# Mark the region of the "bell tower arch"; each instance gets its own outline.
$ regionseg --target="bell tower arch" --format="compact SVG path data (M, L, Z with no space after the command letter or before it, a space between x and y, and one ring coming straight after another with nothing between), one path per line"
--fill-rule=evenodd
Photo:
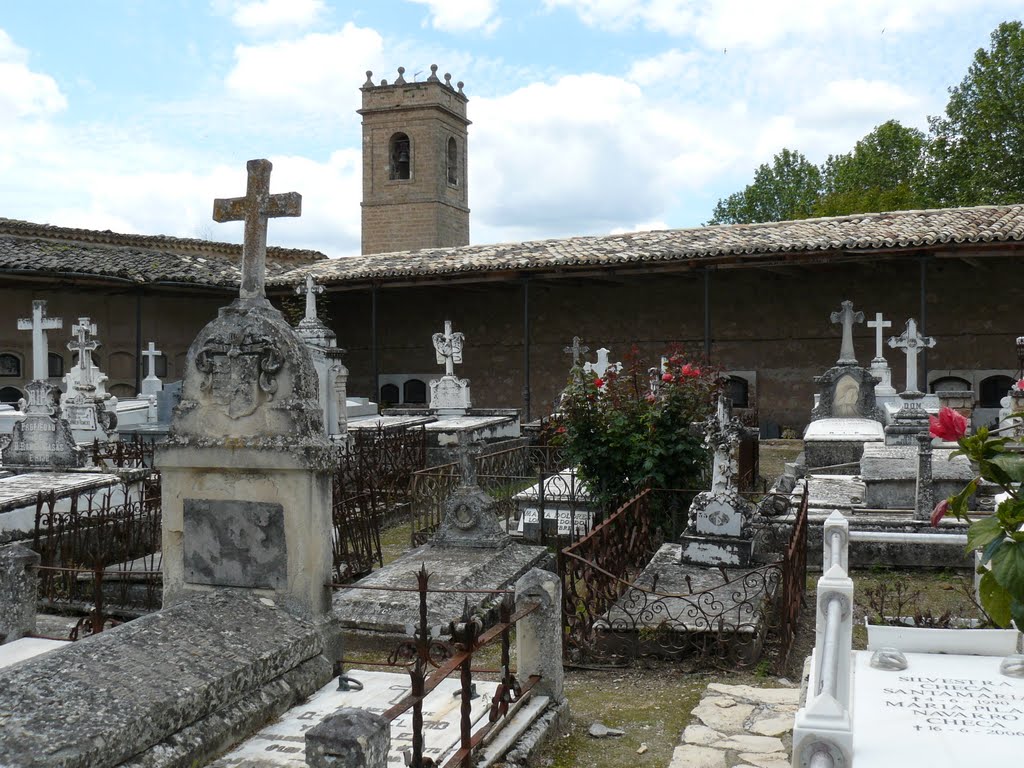
M437 76L437 65L430 65L430 75L423 81L409 82L404 79L405 67L398 67L398 78L390 85L385 79L374 85L370 71L362 88L362 107L358 112L362 117L363 153L362 254L466 245L470 242L467 172L467 135L470 122L466 117L466 101L462 81L452 86L451 75L446 73L443 80Z

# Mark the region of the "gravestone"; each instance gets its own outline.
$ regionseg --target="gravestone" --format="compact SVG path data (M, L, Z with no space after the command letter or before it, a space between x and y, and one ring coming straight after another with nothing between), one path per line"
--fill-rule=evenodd
M901 407L894 415L891 423L886 428L886 444L892 446L917 446L917 434L929 432L928 414L924 406L925 396L919 389L917 370L918 355L924 350L935 346L936 342L935 338L922 336L918 331L916 321L911 317L906 324L905 331L898 337L890 337L888 344L895 349L902 349L906 356L906 386L900 396Z
M17 321L20 330L31 330L33 335L33 380L26 385L26 397L23 407L24 417L13 425L11 440L2 450L2 460L5 468L21 467L40 468L66 468L83 466L84 458L77 446L67 420L62 417L58 404L60 390L48 382L48 352L46 331L63 327L62 319L46 317L46 301L33 301L33 317Z
M870 419L882 422L884 417L875 400L875 386L880 382L870 371L857 365L853 348L852 327L855 322L863 322L863 312L854 312L852 302L844 300L841 311L831 313L832 323L841 323L843 327L840 355L836 364L822 375L814 378L818 388L818 399L811 416L812 421L833 418Z
M437 547L466 547L498 549L507 546L512 541L499 522L496 501L478 486L474 459L479 453L479 446L470 444L468 436L464 433L459 435L458 455L460 474L460 484L444 504L441 525L431 540L431 544Z
M870 320L865 324L870 328L874 328L876 335L876 348L875 355L871 362L869 369L873 376L879 379L879 383L875 387L876 398L891 398L897 394L895 389L892 385L892 372L884 356L884 330L892 325L892 321L884 320L882 313L876 313L874 320Z
M622 368L622 362L610 363L610 350L602 347L597 350L597 361L593 363L591 362L586 362L583 367L584 372L592 374L596 377L605 380L608 372L619 372Z
M72 328L73 336L67 345L68 349L77 354L77 362L64 377L65 390L60 400L61 412L79 441L91 442L95 439L106 440L117 427L117 417L116 413L117 399L104 388L108 378L93 362L92 354L100 344L96 339L97 327L88 317L80 317L77 324Z
M147 348L141 353L146 359L147 375L141 383L141 388L140 395L144 397L157 395L163 388L163 384L156 373L156 359L163 354L161 351L156 349L154 342L150 341Z
M348 368L340 361L346 350L338 347L336 334L321 321L317 314L316 296L324 291L323 286L317 285L311 275L307 275L303 283L295 287L296 294L305 296L305 314L296 329L306 345L316 370L319 384L319 400L323 414L325 431L328 436L340 436L347 443L348 434L347 427L348 412L347 389Z
M317 374L304 342L264 296L267 218L300 215L301 198L297 193L269 194L270 161L249 161L246 197L214 201L215 221L245 220L240 296L201 331L189 348L180 402L175 412L168 441L157 449L157 465L162 471L164 605L176 603L193 593L217 588L243 590L272 599L294 614L311 619L323 618L330 605L331 543L331 474L335 453L326 438L318 395Z
M434 379L429 382L430 398L430 410L442 415L453 416L464 415L471 406L469 381L455 376L454 365L463 363L464 335L460 332L453 332L451 321L445 320L443 333L433 333L432 342L435 349L437 364L445 366L445 374L439 379Z
M746 566L750 562L752 535L750 524L754 509L740 496L738 452L740 441L746 431L740 421L732 416L730 399L723 394L719 396L716 413L704 421L705 445L713 450L713 473L711 490L697 494L690 506L690 521L687 531L680 539L682 546L681 554L682 562L694 564Z

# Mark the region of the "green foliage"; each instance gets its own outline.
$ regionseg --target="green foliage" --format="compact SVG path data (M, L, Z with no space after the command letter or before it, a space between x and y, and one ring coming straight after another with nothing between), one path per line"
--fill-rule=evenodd
M750 223L807 218L812 214L814 204L821 194L821 171L800 153L785 148L774 157L771 165L763 164L755 171L753 182L741 192L736 193L717 203L709 224Z
M633 348L621 373L609 371L604 382L576 367L567 387L560 417L557 423L555 440L565 446L568 460L575 464L595 501L605 510L610 510L645 486L668 488L693 488L701 481L709 458L700 433L690 427L711 413L719 387L717 372L707 367L688 363L679 351L669 353L667 370L663 375L655 368L656 388L651 390L651 373Z

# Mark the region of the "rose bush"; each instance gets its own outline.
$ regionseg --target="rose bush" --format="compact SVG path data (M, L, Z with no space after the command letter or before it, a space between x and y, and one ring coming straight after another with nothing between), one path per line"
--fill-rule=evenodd
M679 350L669 350L665 371L647 369L634 347L621 371L608 370L603 380L576 368L566 389L556 427L555 442L564 445L569 462L576 466L596 503L607 512L646 485L662 488L702 488L708 457L700 431L691 427L712 412L719 388L718 372L710 367L691 363Z
M959 449L953 455L966 455L979 473L961 492L938 503L931 514L931 524L935 527L944 516L949 515L971 523L968 532L968 551L982 550L982 575L979 591L982 606L994 624L1008 628L1013 620L1018 629L1024 629L1024 500L1021 493L1021 485L1024 480L1024 455L1010 448L1010 438L995 435L983 426L974 436L967 436L967 420L950 408L942 408L938 417L930 417L930 431L933 436L958 443ZM993 515L970 520L967 507L970 496L976 491L981 479L999 484L1006 496L998 505Z

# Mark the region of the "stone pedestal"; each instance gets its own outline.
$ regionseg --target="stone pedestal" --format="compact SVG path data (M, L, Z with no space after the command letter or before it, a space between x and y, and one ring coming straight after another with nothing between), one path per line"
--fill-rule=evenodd
M38 586L38 572L36 568L40 562L40 555L24 546L15 544L0 548L0 643L11 642L36 632L36 609Z
M893 418L893 422L885 428L885 444L891 446L917 446L917 435L929 432L928 414L923 407L922 402L924 396L922 392L910 391L900 394L903 405Z
M351 708L342 708L309 730L305 735L306 751L306 765L312 768L386 768L391 741L390 732L390 723L379 715L366 710Z
M430 399L429 409L442 416L462 416L471 408L471 400L469 383L468 379L461 379L453 375L446 375L438 379L429 381Z

